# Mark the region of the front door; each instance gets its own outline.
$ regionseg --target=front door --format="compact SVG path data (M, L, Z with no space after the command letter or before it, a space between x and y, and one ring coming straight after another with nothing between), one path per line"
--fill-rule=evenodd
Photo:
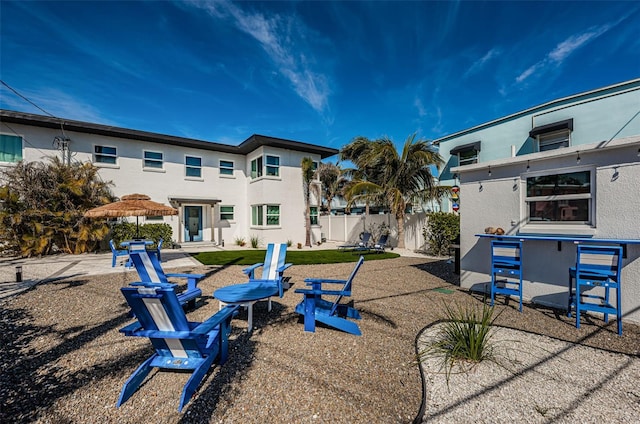
M184 227L185 235L184 240L193 242L194 241L203 241L202 220L202 206L184 206L184 214L185 218Z

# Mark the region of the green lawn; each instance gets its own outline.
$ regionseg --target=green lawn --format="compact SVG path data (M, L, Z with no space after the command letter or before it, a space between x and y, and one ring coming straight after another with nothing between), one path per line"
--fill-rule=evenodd
M286 256L286 262L296 265L319 264L325 264L349 262L356 262L362 253L366 260L379 260L399 257L399 254L388 252L383 253L365 252L358 252L331 250L308 250L302 251L288 250ZM202 252L192 256L205 265L251 265L265 261L264 260L266 250L228 250L230 251L210 252Z

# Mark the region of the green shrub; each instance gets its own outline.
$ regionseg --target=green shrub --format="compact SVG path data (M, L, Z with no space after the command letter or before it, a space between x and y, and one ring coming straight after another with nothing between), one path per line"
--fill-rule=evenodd
M423 361L428 357L436 356L442 358L442 364L448 380L453 368L457 363L462 365L471 363L475 363L485 360L495 360L494 346L491 340L492 335L491 328L497 316L493 317L494 307L484 303L481 311L472 305L451 307L445 303L447 321L443 323L440 331L434 340L427 345L418 355L419 360Z
M139 238L141 238L154 241L154 245L150 246L152 248L156 247L161 237L164 241L163 244L164 248L173 246L172 237L172 229L170 225L165 223L159 224L145 224L139 226ZM117 246L123 241L132 239L136 237L136 224L129 222L121 222L113 225L112 230L112 237Z
M426 225L423 229L423 235L425 239L429 244L431 252L436 255L444 256L448 255L451 243L460 235L460 221L459 216L453 213L439 212L434 212L427 215L428 221Z
M235 240L235 244L239 246L245 246L246 242L244 238L242 237L236 237Z
M258 248L260 244L260 238L256 235L252 235L250 238L251 247L254 248Z

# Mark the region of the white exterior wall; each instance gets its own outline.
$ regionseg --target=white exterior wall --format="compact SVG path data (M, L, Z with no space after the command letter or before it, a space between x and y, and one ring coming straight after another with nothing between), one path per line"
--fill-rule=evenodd
M577 152L572 149L562 149L531 155L530 172L526 171L526 160L516 158L465 167L457 168L461 179L461 287L487 292L490 281L490 240L473 236L482 233L486 227L502 227L508 236L533 232L532 226L525 223L526 213L525 204L526 178L541 170L547 173L564 170L568 172L581 169L590 169L595 172L594 209L593 214L594 222L589 235L595 238L640 239L640 189L637 184L640 180L640 137L636 136L611 143L607 148L600 148L598 144L580 146L581 165L576 164ZM524 240L523 245L523 295L524 299L545 305L563 308L567 306L568 286L568 268L576 263L576 246L572 243L563 242L558 252L558 242ZM640 244L627 245L627 258L623 260L622 285L622 308L625 320L640 322ZM555 225L555 234L584 235L584 230L577 230L568 225ZM547 227L542 232L552 233L554 227ZM487 175L490 163L492 175Z
M69 131L64 132L71 139L70 146L73 161L93 162L94 145L115 147L117 151L117 165L95 164L100 168L99 175L104 180L113 182L112 191L116 197L134 193L146 194L155 201L169 205L169 197L194 198L192 203L182 203L179 209L180 215L163 217L163 221L171 225L175 242L185 242L183 206L202 206L202 240L207 241L233 243L236 237L242 237L248 242L251 235L257 235L263 244L271 242L304 242L305 232L305 212L300 164L303 157L307 156L319 162L320 155L267 146L263 146L247 155L205 150L195 148ZM23 137L23 157L25 161L42 161L51 156L61 157L61 153L52 146L54 136L60 135L60 130L11 123L9 128L2 125L0 132ZM251 228L251 206L255 204L280 204L280 226L273 228ZM280 156L280 178L264 177L254 181L250 177L250 161L261 154ZM185 156L202 157L202 178L185 177ZM163 169L143 169L143 154L145 150L163 153ZM234 162L234 176L219 174L219 160L230 160ZM234 221L220 221L219 207L221 206L234 206ZM219 203L213 205L197 201L198 198L220 199ZM139 217L140 224L145 224L145 217ZM162 221L152 220L148 223L158 223Z

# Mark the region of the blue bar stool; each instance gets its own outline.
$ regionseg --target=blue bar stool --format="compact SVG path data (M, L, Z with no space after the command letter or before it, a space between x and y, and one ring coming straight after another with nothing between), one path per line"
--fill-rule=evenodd
M522 312L522 289L523 285L522 278L522 242L518 241L504 241L492 240L491 245L491 305L493 306L496 294L519 297L519 311Z
M603 313L605 323L608 323L608 314L616 314L618 335L622 335L621 290L622 246L606 246L586 245L578 244L576 267L569 268L569 288L568 317L574 309L576 316L576 328L580 328L580 313L588 311ZM613 288L616 292L615 306L611 300L610 292Z

